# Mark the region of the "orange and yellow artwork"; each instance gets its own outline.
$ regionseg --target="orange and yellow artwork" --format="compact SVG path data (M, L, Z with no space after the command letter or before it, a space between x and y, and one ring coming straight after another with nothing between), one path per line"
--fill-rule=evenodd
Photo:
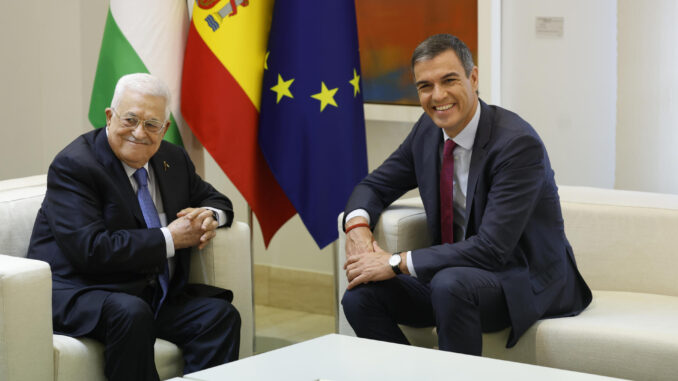
M410 68L411 55L415 47L428 36L439 33L449 33L455 35L465 42L473 54L474 60L477 64L478 26L477 0L355 0L363 81L363 97L366 102L411 105L415 105L419 103Z

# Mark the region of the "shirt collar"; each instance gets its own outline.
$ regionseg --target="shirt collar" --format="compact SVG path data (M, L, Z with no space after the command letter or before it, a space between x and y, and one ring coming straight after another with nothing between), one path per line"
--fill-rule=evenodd
M478 105L475 113L472 119L456 137L452 139L456 145L461 147L467 150L471 150L473 146L479 122L480 112L481 106L478 100ZM443 129L443 142L450 138Z
M120 161L128 177L132 177L133 175L138 169L132 167L128 165L122 161ZM148 162L142 167L145 168L147 172L147 176L149 177L149 182L150 180L150 173L148 169Z

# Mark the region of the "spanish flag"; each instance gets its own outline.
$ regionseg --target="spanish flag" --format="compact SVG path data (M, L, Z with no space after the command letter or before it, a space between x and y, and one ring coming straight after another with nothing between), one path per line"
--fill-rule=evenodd
M275 233L296 211L274 178L260 150L257 139L262 80L266 58L266 49L274 0L197 0L194 5L186 45L182 81L182 102L181 109L184 118L196 136L248 202L261 226L265 244L269 243Z

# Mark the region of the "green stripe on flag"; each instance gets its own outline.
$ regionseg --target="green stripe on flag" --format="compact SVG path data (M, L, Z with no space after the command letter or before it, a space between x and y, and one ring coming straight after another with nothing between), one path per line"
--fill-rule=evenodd
M98 64L91 97L89 113L89 119L94 128L100 128L106 125L105 109L110 106L118 79L124 75L138 72L150 73L119 28L109 9L102 41ZM163 140L182 146L184 146L174 117L170 115L171 123Z

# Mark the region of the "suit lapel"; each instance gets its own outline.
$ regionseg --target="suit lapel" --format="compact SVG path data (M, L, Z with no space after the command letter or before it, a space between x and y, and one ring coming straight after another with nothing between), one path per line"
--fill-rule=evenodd
M491 133L491 126L493 115L491 108L481 100L478 101L481 108L480 118L473 147L471 162L469 170L466 205L467 221L470 221L471 215L470 211L472 210L476 187L478 180L486 161L487 153L487 145L489 141ZM465 231L469 232L468 227Z
M124 201L125 205L129 206L134 216L142 226L145 226L145 221L136 196L132 187L129 179L120 161L115 155L111 148L104 127L96 133L94 143L96 148L95 153L98 160L104 167L110 175L114 185L118 190Z
M167 223L171 222L176 217L176 213L180 210L180 206L177 203L177 198L173 196L177 193L171 191L171 184L180 184L176 178L177 170L172 166L172 162L163 148L163 145L168 143L163 142L159 150L150 160L149 165L153 168L157 184L159 188L162 198L164 211L167 217Z

